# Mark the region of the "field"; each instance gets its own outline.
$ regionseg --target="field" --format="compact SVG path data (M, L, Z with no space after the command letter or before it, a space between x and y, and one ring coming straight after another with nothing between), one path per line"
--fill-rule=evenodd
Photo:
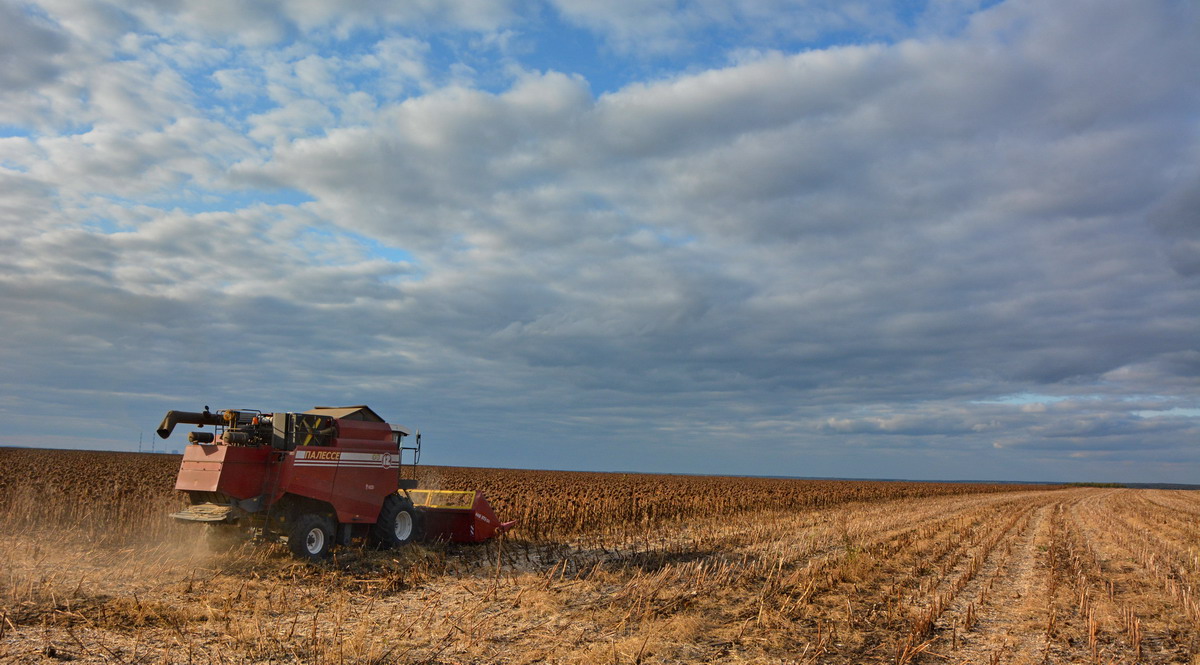
M1187 491L687 477L424 467L425 486L486 491L501 517L523 520L507 538L478 546L417 545L390 553L347 547L320 566L297 563L281 545L210 543L200 527L174 524L164 516L180 503L171 490L178 456L0 449L0 508L5 528L0 560L0 663L631 663L1200 663L1200 493Z

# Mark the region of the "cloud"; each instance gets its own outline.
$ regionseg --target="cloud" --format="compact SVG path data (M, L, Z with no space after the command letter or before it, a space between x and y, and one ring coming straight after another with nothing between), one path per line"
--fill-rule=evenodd
M1171 265L1182 277L1194 277L1200 274L1200 176L1192 181L1183 183L1164 198L1161 202L1148 216L1150 222L1164 240L1165 250Z
M76 22L94 27L100 24L115 30L115 24L136 23L142 30L167 37L200 41L211 39L252 48L263 48L289 41L301 35L327 34L345 40L354 32L392 25L419 25L429 29L494 30L515 19L508 2L481 2L477 0L464 0L452 2L361 2L351 6L326 0L297 3L271 1L252 3L201 0L114 2L85 2L73 0L45 0L42 4L67 18L81 10L86 12L86 20Z
M806 2L799 6L794 3L776 1L760 2L741 2L721 0L702 0L683 2L600 2L593 0L555 0L553 4L566 20L602 35L611 46L617 50L650 53L693 51L700 47L693 35L717 29L742 33L757 44L782 41L817 42L839 33L852 33L870 38L895 37L905 29L906 19L893 4L880 2Z
M745 300L724 302L725 314L753 322L784 319L803 306L806 320L775 331L776 342L840 345L860 365L954 364L971 371L970 356L985 338L999 351L1036 338L1039 349L1011 356L1009 378L1049 383L1102 374L1135 360L1118 346L1069 348L1095 335L1095 319L1058 317L1109 310L1120 326L1143 322L1133 290L1097 285L1129 273L1137 260L1124 246L1135 238L1129 215L1149 202L1139 187L1096 187L1095 164L1117 170L1115 155L1154 150L1165 129L1134 130L1115 143L1104 128L1083 135L1048 118L1022 131L1035 112L992 107L987 98L1011 100L1021 79L1035 78L1042 64L1020 62L1003 71L987 56L971 59L959 43L922 48L856 49L775 58L590 99L578 84L558 75L531 77L502 95L454 89L384 109L381 123L312 139L282 151L266 170L276 179L319 193L321 214L418 251L472 249L471 262L487 262L519 283L521 262L504 259L505 251L534 255L578 301L599 304L593 311L612 330L679 330L643 321L635 302L647 283L668 299L674 277L684 284L713 277ZM645 229L691 239L685 246L647 259L654 266L640 272L640 258L610 241ZM563 261L537 254L553 249L582 269L611 260L618 269L593 285L552 266ZM1006 142L1021 147L995 163L991 136L943 130L968 119L1006 133ZM1051 90L1036 90L1028 100L1043 107L1055 105ZM984 95L965 85L942 83L947 79L992 82ZM577 220L575 210L590 198L604 205ZM1046 345L1051 328L1070 343ZM1027 221L1014 225L1010 216L1014 202ZM731 244L742 250L718 259L721 247ZM1055 178L1075 190L1042 186ZM750 368L756 363L743 348L736 350ZM773 268L756 278L750 265ZM924 108L948 117L930 119ZM591 297L589 291L626 298ZM945 390L960 389L955 377Z
M1197 98L1184 67L1199 51L1180 5L1054 7L1017 2L872 19L867 5L821 6L771 27L772 6L693 2L675 15L647 5L637 26L604 6L562 5L567 18L631 49L651 35L694 39L716 24L741 48L738 58L635 77L598 95L585 75L542 67L516 43L538 38L535 19L502 5L472 17L470 4L334 10L333 5L132 4L53 4L18 17L50 40L17 56L47 66L3 112L26 131L0 139L0 310L5 312L1 360L14 378L0 392L5 417L65 408L98 420L105 411L131 414L95 433L117 440L156 411L199 399L272 409L340 401L371 404L446 441L439 462L855 476L1017 477L1111 473L1111 462L1182 464L1138 472L1182 478L1198 459L1179 442L1195 440L1195 417L1141 418L1142 411L1196 408L1196 285L1189 255ZM454 49L500 29L504 62L460 79L478 60ZM848 29L859 37L802 49L775 48L775 39L830 39ZM655 56L647 49L622 60L635 72Z
M56 56L66 51L68 44L66 37L47 21L25 11L16 5L7 3L0 6L0 76L0 87L10 93L36 88L60 76L63 70L56 61Z

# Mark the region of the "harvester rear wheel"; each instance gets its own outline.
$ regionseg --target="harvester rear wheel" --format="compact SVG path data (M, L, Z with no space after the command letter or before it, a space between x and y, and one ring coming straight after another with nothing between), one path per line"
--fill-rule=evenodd
M390 494L382 506L378 520L372 529L372 540L382 547L391 548L407 544L420 536L421 525L420 517L410 499L399 494Z
M328 555L333 543L333 527L332 520L327 516L311 513L305 513L298 516L292 524L288 534L288 544L291 551L298 557L314 560L323 559Z

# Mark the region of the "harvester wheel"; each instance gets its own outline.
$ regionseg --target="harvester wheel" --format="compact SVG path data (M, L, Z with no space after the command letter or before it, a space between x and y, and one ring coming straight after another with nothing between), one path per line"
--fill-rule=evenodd
M407 544L417 538L420 533L420 522L419 515L410 499L399 494L390 494L382 506L378 520L372 529L372 539L382 547L391 548Z
M327 556L333 544L333 527L332 520L326 516L312 513L303 513L292 523L288 536L289 549L298 557L314 560L321 559Z

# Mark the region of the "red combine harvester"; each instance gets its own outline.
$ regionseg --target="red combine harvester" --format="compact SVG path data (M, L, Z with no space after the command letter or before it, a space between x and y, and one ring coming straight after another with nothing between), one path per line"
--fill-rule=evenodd
M266 413L254 410L235 410L192 412L168 411L156 433L165 440L179 423L214 426L214 432L191 431L175 487L187 493L191 506L171 516L180 520L253 529L268 538L285 537L296 556L312 559L324 558L335 543L344 545L359 537L390 548L421 538L475 543L508 531L516 522L500 523L481 492L418 490L415 468L420 456L420 433L416 432L409 447L403 441L415 432L386 422L366 405L344 407L318 407L303 413ZM406 452L412 461L403 463Z

